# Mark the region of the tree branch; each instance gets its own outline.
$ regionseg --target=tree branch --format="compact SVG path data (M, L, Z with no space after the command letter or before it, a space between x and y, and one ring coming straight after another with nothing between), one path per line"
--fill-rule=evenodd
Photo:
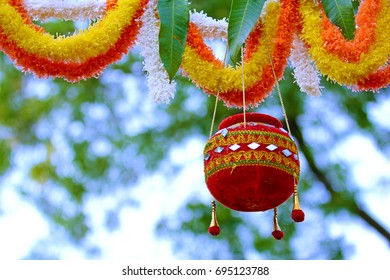
M304 139L302 132L300 128L297 124L296 119L292 118L289 123L294 134L294 137L300 145L300 149L304 155L306 159L310 169L320 182L322 182L325 188L329 193L334 200L339 194L333 187L331 182L320 169L317 165L309 146ZM369 214L354 200L351 204L346 204L345 208L354 214L360 217L370 226L374 229L390 243L390 233L376 220Z

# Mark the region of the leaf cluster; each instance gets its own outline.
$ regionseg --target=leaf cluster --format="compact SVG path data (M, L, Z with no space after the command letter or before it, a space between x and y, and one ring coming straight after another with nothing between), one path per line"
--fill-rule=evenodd
M187 36L189 20L189 12L190 6L187 0L158 0L158 9L160 21L159 44L159 51L161 59L171 81L173 80L180 66ZM228 53L227 62L234 66L240 63L242 50L244 46L246 39L258 20L264 5L265 0L232 0L228 18ZM322 6L326 15L336 26L340 28L345 38L350 40L354 38L355 27L354 12L358 7L358 4L350 2L352 0L322 0ZM205 11L211 10L211 15L214 15L213 11L219 11L218 6L227 7L226 1L208 1L208 4L195 4L194 7L209 8Z

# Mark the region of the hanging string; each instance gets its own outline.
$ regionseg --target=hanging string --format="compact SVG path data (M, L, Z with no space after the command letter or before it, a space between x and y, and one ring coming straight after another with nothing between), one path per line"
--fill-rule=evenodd
M304 221L304 216L305 218L304 212L301 210L298 198L297 178L294 174L294 205L293 209L292 218L295 222L300 222ZM286 111L281 93L281 91L279 85L274 68L274 66L271 58L270 57L270 62L278 93L286 124L288 131L289 134L292 135ZM273 236L277 239L279 238L277 237L275 232L275 236L273 233ZM277 211L275 207L275 215L277 215ZM299 157L299 153L295 154Z
M241 50L241 54L242 70L242 85L243 103L243 108L244 124L245 129L246 127L246 105L245 88L245 78L244 61L244 49L242 46Z
M276 86L280 101L283 112L283 113L285 120L288 132L291 136L291 131L287 115L280 89L279 85L275 71L272 59L270 57L270 62L272 69L273 74L275 81Z
M218 82L218 88L214 108L211 125L209 134L209 138L211 138L213 131L213 129L215 122L216 115L218 102L219 101L220 87L222 76L220 76ZM226 44L225 52L223 61L223 65L226 65L226 59L228 51L228 44Z
M211 138L213 131L214 124L215 122L217 107L219 98L220 88L221 87L218 87L217 96L216 94L216 99L215 103L214 108L212 119L209 135L209 138Z
M3 57L4 56L0 55L0 73L5 73L5 67L3 70ZM0 79L0 94L2 93L3 89L3 84L2 80L4 79Z

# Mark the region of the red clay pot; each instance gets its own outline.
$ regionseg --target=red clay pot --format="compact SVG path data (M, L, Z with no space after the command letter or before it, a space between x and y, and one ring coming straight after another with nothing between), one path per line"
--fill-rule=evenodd
M257 113L245 113L246 120L244 124L244 114L233 115L223 120L219 126L219 131L207 141L204 152L204 170L207 187L216 200L227 207L237 211L249 212L264 211L277 207L288 199L294 193L294 184L298 184L300 168L297 146L287 131L283 129L281 122L275 118L268 115Z

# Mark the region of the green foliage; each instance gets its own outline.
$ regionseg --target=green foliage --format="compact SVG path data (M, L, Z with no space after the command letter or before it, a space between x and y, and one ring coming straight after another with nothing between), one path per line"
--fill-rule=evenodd
M35 24L40 26L44 28L46 32L56 37L61 36L68 36L74 33L76 30L75 26L73 21L67 20L62 20L60 24L59 25L58 21L48 20L50 21L42 22L36 21Z
M159 52L162 61L171 81L175 75L180 66L188 32L189 16L189 9L187 0L158 0L158 9L160 20L159 43Z
M175 222L175 220L170 218L162 219L157 226L157 231L167 238L174 235L179 242L175 243L175 247L179 252L183 252L191 258L198 259L244 259L244 250L243 245L240 239L240 227L245 221L227 208L218 205L218 219L225 222L222 226L222 233L217 237L212 237L206 233L210 222L210 207L198 201L189 202L189 203L179 211L180 215L178 218L179 222Z
M231 5L231 0L210 0L206 1L190 1L190 8L195 10L198 11L202 11L206 13L208 15L214 18L218 19L227 18L229 14Z
M354 38L355 26L354 13L354 9L351 0L322 0L322 5L328 18L337 26L341 29L342 33L346 39L350 39L350 40Z
M353 178L351 168L345 161L332 159L329 152L334 150L354 131L369 131L372 136L380 132L367 115L367 105L375 101L376 95L367 94L356 96L346 89L323 80L322 82L330 91L320 98L309 99L295 86L291 69L287 69L280 86L293 136L298 141L302 162L310 161L309 166L303 163L299 185L301 205L306 214L306 222L294 225L290 217L292 200L279 207L279 223L286 235L282 241L275 241L271 235L272 218L270 213L241 213L230 210L219 204L217 214L222 233L216 239L208 235L207 228L210 222L211 207L208 202L190 200L179 209L180 217L169 216L162 219L156 230L167 238L175 237L174 245L179 255L185 251L188 258L197 259L307 259L345 259L351 257L351 245L342 237L335 237L330 231L330 223L343 224L358 215L357 205L361 194L357 185ZM270 114L283 119L281 107L275 91L257 111ZM220 106L216 116L224 117L237 113ZM338 126L335 120L335 116L353 125ZM212 113L213 100L208 100L207 105ZM360 127L361 120L369 120L366 124ZM209 192L203 183L204 192ZM316 166L310 166L312 161ZM207 242L207 246L200 245ZM350 108L352 102L354 107Z
M241 50L242 46L259 17L264 4L264 0L233 0L229 17L228 28L228 43L229 47L228 56L228 62L235 66L240 60L241 55Z
M0 141L0 174L4 174L5 171L9 168L11 156L11 149L9 141L1 140Z
M41 184L45 184L53 175L54 172L53 167L48 161L46 161L37 164L31 168L30 173L31 178Z

